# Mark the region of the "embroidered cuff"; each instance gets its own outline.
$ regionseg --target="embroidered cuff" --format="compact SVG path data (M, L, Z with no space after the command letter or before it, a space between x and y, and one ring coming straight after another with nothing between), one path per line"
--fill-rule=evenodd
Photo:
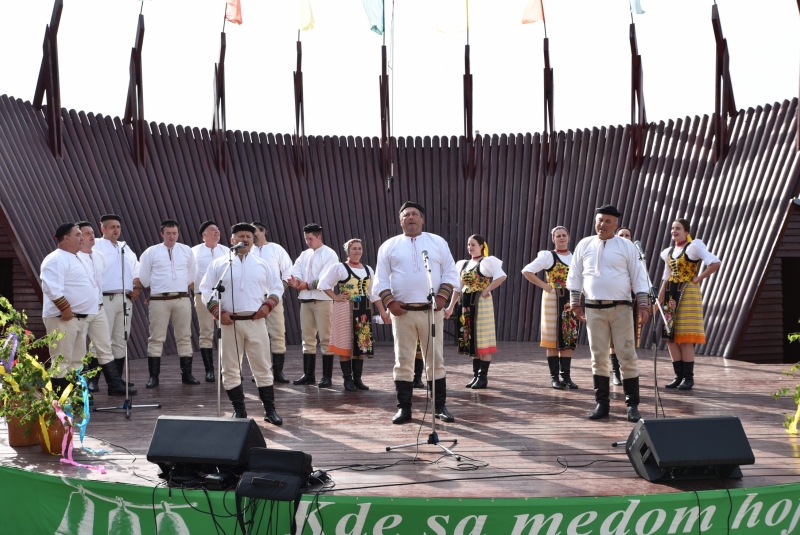
M270 312L276 307L279 301L278 297L276 295L272 294L268 296L268 297L264 302L263 304L267 306Z
M307 289L312 290L316 290L318 286L319 282L319 280L314 280L308 283L309 288Z
M71 306L64 296L59 298L53 301L53 302L58 309L63 312L65 310Z
M639 308L649 309L649 296L646 292L641 292L636 294L636 298L637 302Z
M218 317L219 307L219 303L216 301L212 300L207 304L207 308L209 311L215 318Z
M380 292L379 296L384 305L387 310L390 303L396 300L392 295L391 290L388 289Z
M580 307L581 305L581 292L572 290L570 292L570 305L573 307Z
M436 295L438 297L440 296L445 298L445 301L449 299L453 291L453 286L444 282L440 287Z

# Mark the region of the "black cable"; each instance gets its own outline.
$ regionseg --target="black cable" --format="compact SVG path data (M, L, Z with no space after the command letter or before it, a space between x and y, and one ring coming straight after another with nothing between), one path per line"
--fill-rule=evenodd
M695 496L698 509L698 520L697 524L698 530L698 535L702 535L702 531L701 526L702 520L701 511L702 513L701 507L700 500L698 492L693 488L689 488L691 489Z
M729 505L730 505L728 514L726 522L727 534L730 535L730 520L733 508L732 498L730 490L723 478L718 476L721 482L722 482L726 489L729 500ZM700 512L698 509L698 519Z
M158 487L165 483L163 482L157 482L153 489L151 496L151 505L153 516L155 534L158 535L158 531L157 518L155 502L155 493Z
M131 464L133 471L134 476L145 480L151 483L162 483L157 480L153 480L141 475L136 473L135 463L138 457L125 447L110 442L110 441L88 434L84 436L94 439L109 445L115 448L118 448L123 450L132 457Z

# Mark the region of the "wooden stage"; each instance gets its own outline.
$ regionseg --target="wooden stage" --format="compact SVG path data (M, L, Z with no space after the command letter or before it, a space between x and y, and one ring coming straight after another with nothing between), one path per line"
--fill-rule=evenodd
M265 422L256 389L246 373L245 387L248 413L259 423L269 448L299 450L312 454L314 467L327 470L335 483L334 495L346 496L466 497L475 498L610 496L724 488L721 481L695 481L678 484L654 484L637 477L622 448L611 448L612 442L626 440L634 424L626 422L622 388L612 386L611 420L594 422L585 418L594 405L588 347L580 346L573 360L572 377L581 389L560 391L550 388L544 352L536 343L503 342L489 371L489 389L475 391L463 387L472 375L469 359L456 355L453 345L444 346L448 370L448 407L456 419L455 423L436 425L443 444L457 438L454 451L463 456L461 463L441 455L437 446L426 445L387 452L387 446L426 440L430 431L430 411L423 421L426 404L423 390L415 390L412 423L394 426L390 420L396 409L391 370L394 362L390 345L378 346L376 357L365 363L364 382L372 388L365 392L344 393L339 366L335 364L332 390L288 384L276 386L276 406L285 423L280 428ZM787 365L756 365L714 357L699 357L696 369L696 386L691 392L662 391L663 412L669 418L733 415L741 418L756 458L756 465L742 467L744 479L726 481L731 488L753 487L796 483L800 474L798 440L782 428L783 415L794 410L792 399L775 400L770 395L778 388L794 384L779 372ZM147 361L132 360L131 376L138 390L134 403L163 403L163 409L134 409L128 421L122 413L92 413L85 444L91 448L112 450L104 455L87 455L76 448L76 461L107 466L105 476L58 463L58 457L43 455L37 446L13 449L8 447L6 430L0 431L0 465L75 478L151 486L157 481L157 466L145 460L153 429L158 415L216 416L217 382L192 386L180 385L177 357L165 357L158 389L146 390ZM654 417L652 352L639 350L642 390L640 410L645 419ZM291 380L301 376L302 363L300 347L288 348L285 373ZM666 351L659 352L659 381L663 385L673 377ZM101 380L101 392L95 396L97 408L116 405L122 398L108 398ZM195 357L193 374L202 380L202 361ZM230 416L230 403L222 392L222 415ZM317 379L321 376L321 357L317 359Z

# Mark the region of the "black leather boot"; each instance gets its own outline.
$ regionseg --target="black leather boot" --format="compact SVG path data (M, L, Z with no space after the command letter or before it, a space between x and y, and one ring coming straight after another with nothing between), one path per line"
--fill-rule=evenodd
M125 357L118 359L114 359L114 363L117 369L119 375L123 382L125 381L124 369L125 369ZM131 382L127 382L129 387L133 387L135 383Z
M213 356L213 348L201 348L200 351L205 370L205 382L215 382L215 374Z
M638 410L639 400L639 376L632 378L627 378L623 380L623 390L625 394L625 402L627 406L627 420L630 422L637 422L641 419L641 415Z
M473 372L473 376L472 380L465 385L466 388L472 388L475 383L477 382L481 364L481 360L478 358L473 358L472 361Z
M678 387L682 382L684 378L684 361L673 361L672 363L675 374L675 378L671 382L666 384L664 388L672 389Z
M197 385L201 382L192 376L192 365L193 357L179 357L179 362L181 374L182 383L184 384Z
M293 381L293 384L298 385L313 385L316 383L315 372L316 354L307 354L303 353L303 365L304 375L300 379Z
M369 387L362 382L362 378L364 359L352 359L353 381L357 389L362 390L369 390Z
M396 392L398 412L395 415L392 420L392 424L402 424L411 420L411 402L413 390L412 382L408 381L395 381Z
M434 380L435 392L435 417L438 418L444 422L454 422L454 417L447 409L445 405L446 401L447 388L446 387L446 377Z
M322 378L320 382L317 386L320 388L328 388L332 386L333 362L333 355L322 355L323 373Z
M474 389L482 389L487 387L488 383L487 374L488 376L488 369L492 361L484 361L480 360L480 367L477 379L471 388Z
M234 410L232 418L247 418L247 415L245 405L245 399L242 385L241 384L225 392L227 394L232 404Z
M563 384L567 387L571 389L576 389L580 388L571 380L571 357L559 357L559 361L561 372L561 379Z
M564 389L565 385L561 381L559 377L559 356L548 356L547 360L549 368L552 388L557 389Z
M160 357L148 357L149 380L146 385L146 388L153 388L159 386L159 379L161 359Z
M120 377L116 366L114 362L110 362L106 364L100 365L104 377L108 386L108 396L119 395L123 396L126 395L126 389L124 381ZM131 396L137 393L136 389L129 388L128 392Z
M618 358L615 353L611 353L610 358L612 369L613 383L615 386L619 386L623 384L621 377L620 370L620 366Z
M352 364L352 359L347 361L340 361L340 365L342 370L344 381L344 387L345 391L353 392L358 390L355 385L353 381Z
M679 386L678 385L678 390L691 390L694 384L694 375L693 371L695 362L694 361L688 362L683 360L683 380Z
M593 375L593 382L597 404L596 408L589 414L589 419L593 420L605 418L609 418L610 388L610 377L608 377Z
M99 375L95 375L94 377L87 379L87 387L88 391L93 393L99 391L99 386L98 382L99 378ZM97 358L92 358L89 363L87 367L87 371L95 369L101 366L99 364Z
M425 388L425 385L422 380L422 375L424 371L425 366L424 359L419 358L415 358L414 365L414 373L413 388Z
M65 389L70 385L69 381L65 378L51 378L50 380L52 389L55 394L60 395L63 391Z
M277 413L275 409L274 398L274 388L271 384L270 386L258 387L258 391L260 399L261 400L265 410L264 420L278 426L282 425L283 421L281 417Z
M283 371L285 360L285 354L272 354L273 370L273 374L274 382L279 383L289 383L289 381L284 374Z

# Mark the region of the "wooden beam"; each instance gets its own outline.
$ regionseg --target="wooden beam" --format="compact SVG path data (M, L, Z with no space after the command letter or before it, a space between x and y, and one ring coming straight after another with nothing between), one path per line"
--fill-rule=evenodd
M123 123L133 125L133 151L134 159L138 166L146 167L146 127L143 100L143 83L142 52L145 29L144 18L140 13L138 20L134 46L131 50L131 56L129 66L129 86L126 101L125 112L123 118Z
M294 135L295 155L295 165L296 173L298 178L304 176L304 149L305 145L304 114L304 100L303 89L302 66L302 45L298 37L297 45L297 61L296 70L293 74L294 91L295 99L295 131Z
M640 165L643 158L645 133L647 124L645 104L643 89L643 73L642 60L641 56L638 52L638 45L635 24L631 23L629 29L629 37L631 49L631 126L633 149L633 157L631 160L631 168L633 169Z
M381 134L380 143L382 180L387 180L387 187L390 192L393 177L393 164L391 158L390 141L391 141L390 118L390 103L387 51L386 45L382 45L381 50L382 59L381 74L379 77L380 95L381 117Z
M473 81L471 72L470 57L470 46L468 43L465 47L465 73L463 79L463 110L464 134L466 146L464 173L466 178L474 178L475 174L475 160L474 149L473 126Z
M554 69L551 67L549 53L549 40L546 36L543 40L544 68L544 134L542 138L544 147L543 153L547 158L546 166L550 174L554 173L555 169L555 159L556 137L554 123Z
M221 32L219 60L215 65L214 72L214 114L212 124L212 135L215 139L214 145L215 157L218 171L221 175L225 172L227 163L226 122L226 104L225 71L226 37L225 32Z
M714 31L716 46L715 100L715 111L712 119L715 135L713 147L715 160L726 155L729 147L727 121L728 117L733 117L737 114L729 66L729 54L726 40L723 34L718 8L715 3L712 7L712 26Z
M44 110L43 102L46 94L47 104L45 112L48 128L48 143L55 158L61 158L63 154L63 138L61 114L60 87L60 77L58 59L57 34L63 9L63 0L55 0L50 22L46 27L43 43L43 56L33 100L34 107L39 110Z

